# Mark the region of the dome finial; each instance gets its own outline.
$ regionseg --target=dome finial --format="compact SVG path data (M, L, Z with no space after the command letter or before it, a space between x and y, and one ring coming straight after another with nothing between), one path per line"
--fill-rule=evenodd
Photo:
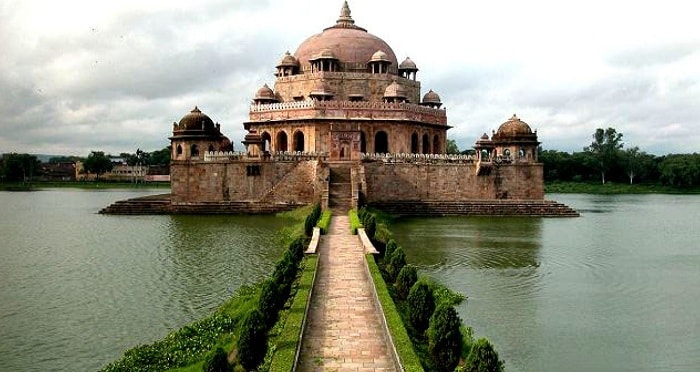
M345 0L341 9L341 12L337 22L338 25L350 26L354 25L354 21L351 16L351 11L347 2L347 0Z

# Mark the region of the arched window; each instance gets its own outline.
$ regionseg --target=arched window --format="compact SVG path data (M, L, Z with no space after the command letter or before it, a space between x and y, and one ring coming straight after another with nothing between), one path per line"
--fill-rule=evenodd
M389 148L388 137L387 133L383 131L378 131L375 135L374 148L374 152L377 153L387 153L389 152Z
M433 152L436 153L444 153L444 150L443 150L441 145L439 136L437 135L435 135L433 139Z
M208 148L209 153L210 152L214 152L215 150L214 146L212 145L214 144L210 144Z
M428 134L424 134L422 140L422 152L425 154L431 153L430 148L430 142Z
M305 147L304 140L304 135L302 131L298 131L294 133L293 140L293 147L294 151L296 151L303 152Z
M276 151L288 151L288 140L286 132L282 131L281 131L277 134L275 147Z
M482 150L481 151L481 161L489 161L489 154L488 150L484 149Z
M199 155L199 148L197 144L192 144L191 147L190 156L193 157L198 157Z
M525 150L524 148L520 148L519 153L519 158L525 158Z
M367 151L367 146L366 137L364 132L360 132L360 149L361 153L366 153Z
M503 150L503 154L505 157L509 157L511 154L511 153L510 149L507 148Z
M418 140L418 134L414 132L411 137L411 153L419 153Z
M271 137L269 133L267 132L263 132L261 136L263 143L263 150L265 151L269 151L271 150L270 146L271 142Z
M183 151L182 147L179 143L176 148L176 155L182 155Z

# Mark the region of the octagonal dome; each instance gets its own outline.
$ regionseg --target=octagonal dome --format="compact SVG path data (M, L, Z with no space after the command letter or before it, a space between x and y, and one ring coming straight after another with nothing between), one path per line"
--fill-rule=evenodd
M205 114L200 111L196 105L195 108L187 114L179 121L178 128L180 130L202 130L209 131L215 129L215 125L211 118Z
M514 114L508 121L507 121L500 125L497 131L497 135L500 137L508 137L528 135L532 135L533 133L529 125L521 120Z
M256 93L254 97L254 100L275 100L277 99L272 89L266 84L264 84Z
M311 36L301 43L294 54L295 58L299 61L302 70L310 69L310 61L316 57L322 50L329 50L338 61L345 64L358 66L359 65L365 66L367 62L371 60L375 52L382 51L386 54L388 60L394 66L398 65L395 54L389 45L382 39L369 33L364 29L355 25L346 2L345 2L340 16L335 25L324 29L321 33Z
M297 67L299 66L299 62L291 55L289 51L287 51L280 61L276 67Z
M414 61L411 60L410 57L406 57L406 59L399 65L399 69L402 70L413 70L417 71L418 70L417 66Z
M423 97L422 102L425 104L440 104L441 102L439 95L432 90L429 90Z

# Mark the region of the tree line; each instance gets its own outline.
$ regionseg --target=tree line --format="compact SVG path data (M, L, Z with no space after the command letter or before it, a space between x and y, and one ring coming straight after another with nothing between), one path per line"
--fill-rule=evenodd
M599 128L592 134L593 140L589 146L584 147L582 151L570 153L556 150L540 150L538 156L544 167L544 178L546 182L558 181L581 182L607 182L656 184L682 188L688 188L700 185L700 154L671 154L659 156L647 153L636 146L624 148L623 134L610 127L606 129Z
M115 160L122 161L130 166L169 165L171 151L169 146L162 149L150 152L146 152L138 149L133 153L121 153L117 156L108 154L102 151L93 151L85 157L73 156L64 156L50 157L48 164L71 163L82 162L84 171L89 173L96 174L99 179L99 174L103 174L112 170ZM42 163L36 155L21 153L7 153L0 156L0 180L7 182L16 182L31 181L42 175Z

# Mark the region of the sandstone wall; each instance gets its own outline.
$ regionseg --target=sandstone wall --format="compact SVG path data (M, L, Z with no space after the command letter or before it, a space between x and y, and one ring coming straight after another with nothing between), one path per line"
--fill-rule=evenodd
M266 202L275 203L282 202L307 204L319 200L319 178L323 177L322 173L318 174L319 165L317 161L262 162L240 161L225 161L223 162L172 162L171 167L171 180L172 200L173 204L192 203L235 202Z
M544 198L541 164L509 164L494 168L488 176L476 176L476 164L429 164L369 162L363 164L362 177L364 179L362 188L365 201L369 203L408 201L454 201L494 199L539 200Z

